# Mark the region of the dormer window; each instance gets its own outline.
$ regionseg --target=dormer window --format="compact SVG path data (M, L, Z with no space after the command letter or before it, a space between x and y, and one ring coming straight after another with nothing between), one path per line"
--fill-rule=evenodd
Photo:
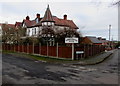
M55 24L52 22L43 22L42 25L45 26L53 26Z
M45 27L47 24L47 22L44 22Z
M54 24L52 21L51 23L52 27Z
M51 22L48 22L48 26L51 26Z
M40 22L39 21L38 17L36 20L36 23Z

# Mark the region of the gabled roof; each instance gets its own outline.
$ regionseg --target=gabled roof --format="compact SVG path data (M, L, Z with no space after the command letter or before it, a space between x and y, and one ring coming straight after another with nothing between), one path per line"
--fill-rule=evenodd
M21 26L22 24L22 22L17 22L16 21L15 26Z
M99 40L103 43L110 42L108 40Z
M24 22L26 26L29 27L33 26L37 23L36 22L35 20L23 20L23 24Z
M61 26L67 26L73 29L78 29L78 28L72 20L66 20L58 18L55 16L53 16L53 20L54 20L56 25Z
M78 29L78 28L72 20L65 19L61 19L55 16L52 16L51 12L49 8L49 4L45 13L44 17L40 18L39 22L37 23L36 24L36 19L34 20L23 20L22 25L24 23L28 28L31 27L42 26L42 22L46 22L44 21L49 22L47 21L53 22L56 24L54 25L61 26L66 26L71 28L72 29Z
M98 41L99 40L103 43L105 43L110 42L104 38L100 37L98 37Z
M7 23L8 27L13 28L15 28L15 25L13 24L8 24Z
M93 43L103 43L95 37L89 36L86 37Z
M52 16L55 23L55 25L58 25L58 26L66 26L72 28L72 29L78 29L78 28L72 20L64 20L64 19L57 18L56 16ZM35 26L41 26L43 24L41 23L42 19L41 19L41 21L38 23L37 24L34 22L32 21L31 22L30 21L28 22L28 21L26 21L26 25L27 25L27 27L35 27ZM32 22L32 23L31 23Z
M13 24L6 24L4 23L0 25L5 28L2 29L6 29L6 30L10 28L11 28L15 29L15 25ZM4 27L4 25L5 25L5 26Z
M50 10L49 8L49 4L47 8L47 9L43 18L41 21L42 22L47 21L51 21L49 22L53 21L52 22L54 21Z

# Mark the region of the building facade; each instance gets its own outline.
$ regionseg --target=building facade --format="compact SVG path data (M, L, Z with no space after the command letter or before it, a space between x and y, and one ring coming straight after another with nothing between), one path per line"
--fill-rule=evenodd
M29 16L25 17L27 18L22 21L24 22L16 22L15 26L16 24L16 28L17 27L21 25L22 25L22 27L26 28L26 37L32 37L30 36L34 37L37 37L41 35L42 34L42 30L45 29L49 28L53 30L55 33L66 30L71 29L76 31L78 28L72 20L68 20L67 17L67 15L65 15L64 14L63 19L61 19L55 16L53 16L50 10L49 5L48 6L45 12L44 17L41 17L40 14L36 14L36 18L34 20L30 20L30 17Z

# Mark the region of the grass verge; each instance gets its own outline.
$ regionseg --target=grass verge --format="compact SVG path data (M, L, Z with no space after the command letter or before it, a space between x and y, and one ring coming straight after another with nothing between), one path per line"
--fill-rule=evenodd
M79 62L77 61L73 61L69 59L65 58L56 58L52 57L54 58L46 56L42 56L30 54L23 53L19 52L7 51L2 51L2 53L8 54L12 54L12 55L21 57L30 58L34 60L43 61L57 63L62 63L66 62L64 63L69 62Z
M7 54L11 54L15 56L23 57L28 58L35 60L48 62L53 63L71 63L77 65L94 65L102 62L108 58L111 54L108 56L98 58L97 56L101 55L99 54L95 56L84 59L78 60L74 60L74 61L69 59L65 59L64 57L64 59L58 58L53 58L46 56L42 56L30 54L23 53L19 52L7 51L2 51L2 52ZM100 54L105 54L103 53L102 53Z

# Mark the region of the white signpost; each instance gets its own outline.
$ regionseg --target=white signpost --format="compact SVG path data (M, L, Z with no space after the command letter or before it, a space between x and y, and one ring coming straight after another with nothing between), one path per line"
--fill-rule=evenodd
M71 38L65 38L65 43L72 43L72 60L74 60L74 43L78 43L78 38L73 37Z
M65 38L65 43L78 43L78 38Z

